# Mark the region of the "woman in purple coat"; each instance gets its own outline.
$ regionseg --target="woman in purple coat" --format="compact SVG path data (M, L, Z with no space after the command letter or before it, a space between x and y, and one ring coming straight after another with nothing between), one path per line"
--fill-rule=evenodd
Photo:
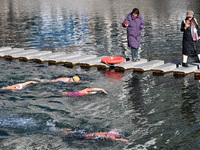
M138 8L134 8L133 10L127 17L122 24L122 26L127 28L127 33L128 45L131 49L132 59L132 61L138 61L140 60L138 56L138 50L140 46L141 35L141 31L144 27L144 22L142 16L139 12L139 10Z

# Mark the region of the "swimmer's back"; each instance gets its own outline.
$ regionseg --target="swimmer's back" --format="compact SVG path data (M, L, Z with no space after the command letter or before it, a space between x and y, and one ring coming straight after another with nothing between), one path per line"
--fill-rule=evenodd
M88 95L86 93L82 93L78 91L76 92L65 92L62 94L68 96L73 97L78 97Z

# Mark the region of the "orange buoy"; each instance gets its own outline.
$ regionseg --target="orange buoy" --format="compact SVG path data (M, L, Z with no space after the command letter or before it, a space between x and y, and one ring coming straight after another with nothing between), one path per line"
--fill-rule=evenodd
M127 60L123 57L116 56L112 56L110 57L106 57L101 59L102 64L103 63L110 64L115 64L120 63L125 61Z

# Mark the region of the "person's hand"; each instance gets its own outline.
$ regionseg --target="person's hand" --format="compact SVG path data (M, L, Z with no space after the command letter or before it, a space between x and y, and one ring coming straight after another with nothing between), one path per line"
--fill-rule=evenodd
M189 23L188 19L185 25L185 29L187 29L190 25L190 21Z
M102 91L106 94L108 94L103 88Z
M187 29L190 25L191 24L187 24L187 22L185 26Z
M129 22L125 21L125 26L128 27L128 23Z
M199 38L200 40L200 35Z

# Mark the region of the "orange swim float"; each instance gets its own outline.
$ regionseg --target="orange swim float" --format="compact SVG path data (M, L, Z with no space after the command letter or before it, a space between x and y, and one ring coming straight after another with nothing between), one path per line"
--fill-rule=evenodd
M115 64L120 63L125 61L127 60L123 57L116 56L112 56L110 57L106 57L101 59L102 64L103 63L110 64Z

